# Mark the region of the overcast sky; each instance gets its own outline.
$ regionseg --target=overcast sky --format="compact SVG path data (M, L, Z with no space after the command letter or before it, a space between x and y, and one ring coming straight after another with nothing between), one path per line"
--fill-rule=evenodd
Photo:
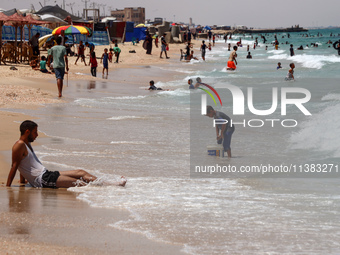
M125 7L144 7L146 10L146 19L153 19L160 16L168 21L182 22L189 23L189 18L193 18L193 23L204 25L244 25L248 27L262 28L288 27L298 24L303 27L322 26L340 26L340 0L284 0L280 1L274 0L235 0L231 1L225 0L199 0L195 1L191 0L146 0L148 1L134 0L115 1L109 0L95 0L97 9L97 4L101 4L100 11L108 15L110 9L121 9ZM0 4L0 8L7 10L12 8L23 9L29 9L32 3L37 11L41 8L38 0L1 0ZM71 13L71 5L73 4L73 11L75 15L85 7L85 0L65 0L65 9ZM41 0L40 4L53 5L57 4L62 7L63 0ZM87 1L88 9L92 5L93 1Z

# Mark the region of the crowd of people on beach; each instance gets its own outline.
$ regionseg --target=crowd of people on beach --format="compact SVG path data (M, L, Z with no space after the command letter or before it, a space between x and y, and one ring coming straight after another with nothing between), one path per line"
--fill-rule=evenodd
M31 145L38 135L38 125L31 121L25 121L20 126L21 138L14 144L12 154L13 158L12 167L8 176L7 186L11 186L14 177L17 170L20 170L20 179L23 184L27 180L33 187L47 187L52 188L73 186L77 183L84 186L98 178L82 170L75 170L60 172L50 172L43 166L36 156ZM35 58L29 63L33 70L38 70L43 73L54 73L57 80L58 96L62 98L63 83L65 74L69 71L68 56L71 52L65 45L65 38L62 36L56 36L48 46L47 56L40 55L39 48L36 43L39 37L39 33L37 33L30 42L36 56L40 56L40 59ZM91 75L96 77L97 73L98 63L95 50L96 48L93 43L80 41L78 47L75 63L76 66L79 60L86 66L90 66ZM227 124L216 125L217 143L222 145L229 158L231 157L231 138L235 128ZM114 63L119 63L119 57L121 50L118 46L117 42L113 42L115 46L112 48L105 48L99 59L103 67L102 72L102 78L107 77L109 73L109 63L112 63L114 54L116 58ZM228 45L228 51L231 51L226 68L229 72L237 70L237 52L239 47L243 47L242 42L242 38L233 46L227 41L232 38L232 34L226 34L222 37ZM181 49L181 61L199 60L194 55L192 37L191 33L185 33L184 39L185 49ZM205 61L206 51L214 48L217 35L208 30L208 46L203 39L200 46L201 56L202 60ZM167 53L169 49L169 45L165 38L167 34L163 34L160 38L161 49L159 58L163 58L163 52L166 59L170 59ZM206 116L217 119L230 119L226 114L219 112L208 106ZM202 89L201 86L208 86L197 76L195 85L192 79L188 79L188 89ZM146 54L151 54L152 50L153 38L148 33L142 48L146 49ZM294 75L295 63L289 63L289 68L285 81L295 81ZM340 40L333 42L330 39L327 44L332 45L340 56ZM272 44L275 50L278 50L280 44L276 35L274 35L274 40ZM155 86L155 82L151 79L148 90L164 90ZM290 43L289 54L291 57L295 56L294 45ZM252 59L249 43L247 46L247 59ZM254 41L253 49L260 47L257 36ZM266 43L268 35L260 35L264 43ZM89 49L89 60L86 59L85 49ZM277 64L277 70L283 69L280 61ZM125 185L126 179L116 184L121 186ZM37 171L33 174L29 169L33 166ZM156 47L158 47L158 37L156 37L154 42ZM311 47L318 47L318 43L312 43ZM302 45L295 50L304 50ZM308 34L303 34L303 37L308 37ZM264 50L268 50L268 45L266 45ZM291 38L288 33L287 38ZM289 44L287 40L284 44ZM323 35L317 34L318 37Z

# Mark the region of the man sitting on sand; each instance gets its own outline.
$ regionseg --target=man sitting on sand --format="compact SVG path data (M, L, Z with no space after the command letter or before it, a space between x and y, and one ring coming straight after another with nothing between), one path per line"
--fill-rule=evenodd
M57 171L50 171L45 168L34 153L31 143L38 137L38 125L34 122L26 119L20 126L21 137L14 145L12 149L12 165L8 177L6 186L11 186L17 170L20 172L20 182L25 184L25 178L33 187L54 188L67 188L77 186L84 186L98 178L83 170ZM123 179L121 182L115 185L125 186L127 180Z

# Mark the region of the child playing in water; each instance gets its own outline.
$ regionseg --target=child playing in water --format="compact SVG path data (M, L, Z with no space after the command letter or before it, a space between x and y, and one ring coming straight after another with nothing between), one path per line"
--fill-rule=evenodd
M98 63L97 65L97 62L95 53L94 51L90 54L90 58L91 72L92 76L96 77L96 72Z
M158 88L154 85L154 81L152 80L149 82L150 86L148 90L162 90L162 88Z
M290 63L290 68L291 68L288 72L287 77L285 79L286 81L290 81L291 80L295 81L294 75L294 71L295 65L294 63Z
M106 48L105 48L101 58L101 63L103 63L103 69L102 74L104 77L104 72L106 69L106 74L108 77L108 57L109 57L108 53L108 49Z
M281 63L279 61L278 63L277 70L282 69Z
M110 48L109 53L109 62L112 63L113 53L113 48Z
M193 84L193 80L191 79L188 80L189 89L195 89L195 86Z

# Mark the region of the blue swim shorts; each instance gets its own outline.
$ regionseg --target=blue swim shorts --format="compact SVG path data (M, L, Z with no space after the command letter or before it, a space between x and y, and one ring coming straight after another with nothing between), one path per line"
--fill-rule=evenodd
M63 68L54 68L56 79L62 79L62 80L64 79L65 69Z

